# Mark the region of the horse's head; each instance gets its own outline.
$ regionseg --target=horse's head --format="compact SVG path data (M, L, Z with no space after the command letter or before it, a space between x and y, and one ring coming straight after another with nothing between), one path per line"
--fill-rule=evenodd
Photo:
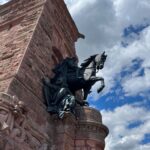
M105 61L106 61L107 56L104 51L100 56L100 54L96 55L95 60L97 70L102 69L103 69Z

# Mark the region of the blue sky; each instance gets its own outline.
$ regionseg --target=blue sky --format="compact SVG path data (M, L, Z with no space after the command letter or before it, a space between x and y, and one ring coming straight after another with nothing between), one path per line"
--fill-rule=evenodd
M109 127L110 133L106 140L106 146L105 150L150 150L150 1L148 0L65 0L69 10L80 32L84 34L86 38L85 40L80 39L76 44L77 55L78 55L81 62L91 55L99 53L105 50L108 56L104 69L97 74L97 76L101 76L105 78L106 87L100 95L95 92L100 83L98 83L93 87L92 92L88 97L88 100L91 106L97 108L102 113L103 119L103 123ZM1 5L6 0L0 0Z
M88 97L91 106L99 110L103 116L103 122L109 127L110 133L106 140L106 150L150 150L150 58L150 6L150 0L92 0L65 0L71 14L75 21L80 32L84 34L86 38L85 40L79 40L76 44L77 54L81 62L86 58L93 54L100 53L105 50L108 56L104 69L97 74L97 76L101 76L105 78L106 87L100 95L95 92L100 83L98 83L93 87L92 92Z

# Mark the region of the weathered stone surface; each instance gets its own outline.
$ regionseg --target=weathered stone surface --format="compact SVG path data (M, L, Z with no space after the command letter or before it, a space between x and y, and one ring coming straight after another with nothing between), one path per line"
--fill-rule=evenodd
M4 5L0 6L0 32L1 36L0 45L0 82L5 80L12 80L15 75L17 74L18 68L19 67L21 63L27 47L29 43L35 29L36 24L43 7L43 5L42 5L44 1L40 0L31 0L33 1L28 0L24 1L24 0L17 1L19 0L13 0L8 3ZM0 91L4 91L7 89L7 85L3 84L3 82L2 83L2 90L0 87Z

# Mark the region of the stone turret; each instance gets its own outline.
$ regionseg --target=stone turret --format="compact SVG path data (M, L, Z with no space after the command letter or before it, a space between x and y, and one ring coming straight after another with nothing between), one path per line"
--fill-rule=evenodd
M87 150L104 150L105 145L105 141L104 141L109 132L107 127L106 126L102 124L102 117L99 111L93 108L89 107L77 107L76 111L77 113L78 118L78 122L76 130L75 143L75 150L79 150L78 149L82 150L86 149Z
M28 150L33 149L38 150L60 150L60 146L62 150L80 149L84 148L84 145L80 146L79 141L84 141L84 144L89 141L95 144L94 148L99 145L103 150L104 146L104 139L108 132L106 127L102 125L100 114L95 110L88 108L82 108L78 109L78 120L73 116L67 116L62 120L58 120L58 118L47 113L42 90L43 86L42 79L45 76L53 76L52 70L56 64L65 58L68 57L76 56L75 43L81 36L72 18L71 17L63 0L12 0L0 7L0 36L1 34L0 44L0 111L0 134L2 134L3 138L0 142L0 149L9 149L10 147L15 150ZM87 120L81 117L81 115L88 117L89 110L93 116L97 115L98 119L94 120ZM89 134L84 134L87 129ZM84 131L83 125L86 127ZM94 133L96 129L97 134ZM83 132L83 135L80 137ZM94 122L98 120L98 122Z

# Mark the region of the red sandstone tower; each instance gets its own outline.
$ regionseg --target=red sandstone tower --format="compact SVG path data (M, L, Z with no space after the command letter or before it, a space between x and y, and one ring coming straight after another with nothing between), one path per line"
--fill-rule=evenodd
M0 36L1 34L0 43L0 138L0 150L103 150L105 145L104 140L108 133L108 129L102 124L102 120L100 112L92 108L86 107L78 107L77 110L78 119L74 118L74 116L66 116L63 120L59 120L56 116L52 116L47 113L42 93L42 78L45 76L52 76L52 68L64 58L69 57L76 56L75 47L75 42L80 36L80 34L66 7L63 0L12 0L4 5L0 6Z

